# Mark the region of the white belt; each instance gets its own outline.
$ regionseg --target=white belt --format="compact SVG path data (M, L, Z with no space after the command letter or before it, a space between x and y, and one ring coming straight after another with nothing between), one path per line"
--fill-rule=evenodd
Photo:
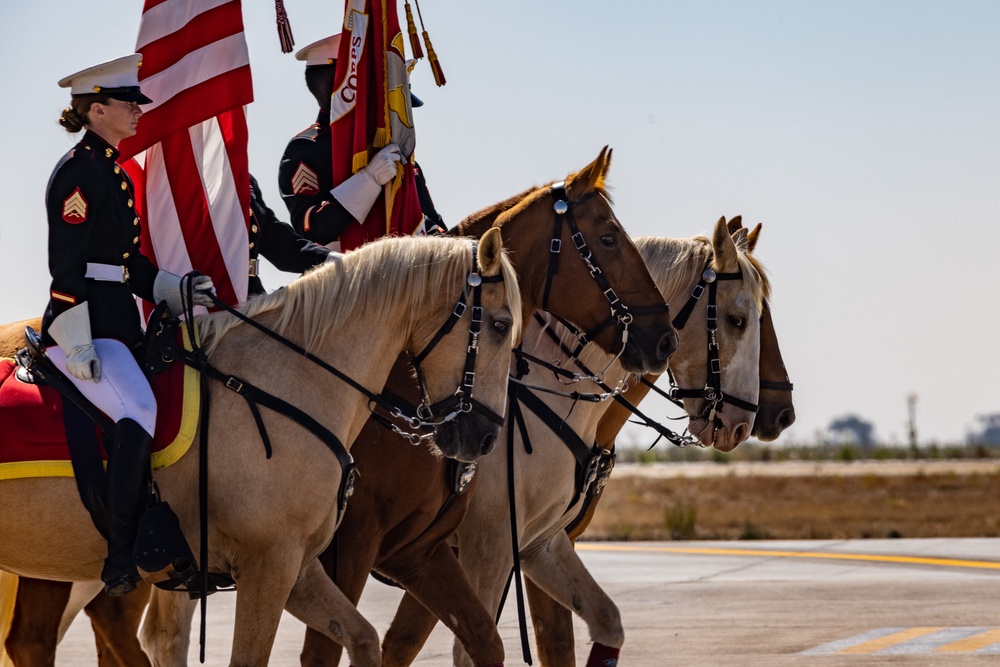
M87 263L86 268L85 278L101 281L124 283L128 282L129 276L127 267L122 265L115 265L96 263Z

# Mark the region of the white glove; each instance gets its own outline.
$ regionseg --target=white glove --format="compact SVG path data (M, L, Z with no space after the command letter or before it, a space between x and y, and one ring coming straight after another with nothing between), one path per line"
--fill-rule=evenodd
M396 176L396 165L401 159L400 151L397 145L393 144L388 144L377 153L368 163L364 168L378 184L379 186L383 186L390 181Z
M155 278L153 288L153 294L155 302L166 301L172 315L179 316L185 312L185 301L187 293L187 285L183 278L161 269ZM210 276L199 275L194 277L193 290L193 301L196 306L210 306L214 304L209 295L215 289Z
M81 302L56 317L48 327L48 332L66 356L67 371L74 377L81 380L93 379L94 382L99 382L102 376L100 360L93 344L88 306L87 302Z
M342 258L344 257L344 253L336 251L331 251L329 255L325 258L325 263L339 263Z

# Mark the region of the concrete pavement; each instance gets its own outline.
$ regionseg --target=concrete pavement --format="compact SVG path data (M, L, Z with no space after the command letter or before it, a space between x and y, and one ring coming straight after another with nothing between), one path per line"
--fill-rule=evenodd
M954 666L1000 664L1000 539L909 539L905 540L613 543L584 543L578 546L582 558L622 611L626 637L619 664L640 666L851 667L863 665ZM233 596L217 595L209 598L207 665L227 665L232 633ZM371 580L359 607L381 633L387 628L401 592ZM77 619L60 647L58 667L96 665L87 620ZM281 624L270 664L284 667L297 665L304 626L287 615ZM415 666L450 666L451 636L439 625ZM509 600L501 624L509 667L522 664L513 602ZM584 665L590 648L585 626L577 620L577 664ZM197 666L197 629L189 663Z

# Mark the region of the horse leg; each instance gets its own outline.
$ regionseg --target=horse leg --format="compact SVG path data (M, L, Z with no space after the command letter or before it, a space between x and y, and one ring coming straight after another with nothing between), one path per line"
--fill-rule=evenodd
M409 595L425 609L444 622L464 646L474 665L502 665L504 658L504 648L493 617L485 610L465 576L451 547L445 542L438 542L428 554L418 554L413 568L406 568L411 575L400 578ZM383 666L409 665L424 642L415 643L422 632L433 629L433 622L428 626L424 614L424 625L413 627L419 634L407 637L400 628L399 635L394 634L395 619L386 634ZM397 611L396 619L402 615Z
M197 600L191 600L184 594L152 588L146 613L141 630L141 645L151 661L154 667L186 667L190 640L192 620L197 604Z
M59 636L59 628L63 613L69 601L73 583L19 577L14 614L5 644L6 650L15 667L33 666L54 667L56 647Z
M587 667L595 667L607 664L606 660L617 660L619 651L624 642L624 633L618 608L595 581L575 551L565 531L558 531L547 543L544 548L534 549L521 559L522 569L539 587L560 603L580 616L587 624L593 644Z
M398 665L411 665L417 655L438 622L438 618L428 610L407 591L400 601L393 619L383 641L383 667L394 667Z
M536 651L539 663L544 667L575 667L575 645L573 621L571 612L538 587L531 579L525 577L525 591L530 610L536 643Z
M336 534L334 540L319 557L320 564L326 574L352 603L357 606L370 572L374 566L379 546L374 543L356 544L352 542L350 550L338 551L338 539ZM332 640L320 631L307 626L303 649L300 658L301 667L335 667L339 665L344 647Z
M382 664L378 635L373 626L361 616L354 605L327 575L318 559L314 558L303 567L288 596L285 609L310 627L321 632L346 648L352 664L357 667L377 667Z
M98 652L98 667L150 667L150 662L138 641L138 631L142 616L150 596L150 586L140 581L136 590L125 596L110 597L101 592L85 607L95 633Z

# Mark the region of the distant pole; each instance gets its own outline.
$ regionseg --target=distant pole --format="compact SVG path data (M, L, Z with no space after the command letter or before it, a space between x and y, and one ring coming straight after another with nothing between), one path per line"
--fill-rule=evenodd
M917 394L912 393L907 396L908 416L908 434L912 457L917 459L918 453L917 443L916 414Z

